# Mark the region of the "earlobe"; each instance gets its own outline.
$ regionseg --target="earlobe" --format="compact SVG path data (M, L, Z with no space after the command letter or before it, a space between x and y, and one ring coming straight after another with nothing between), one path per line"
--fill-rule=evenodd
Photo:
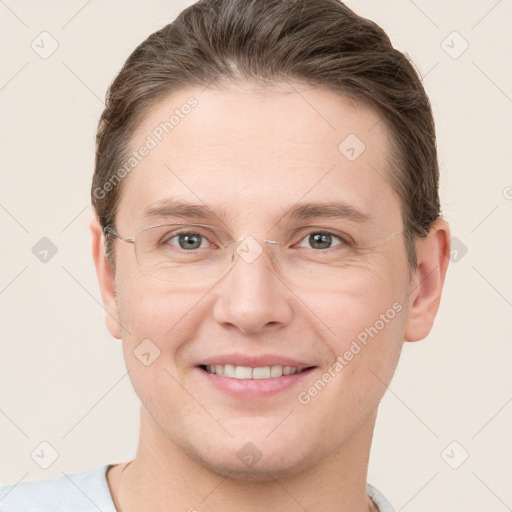
M114 272L108 264L106 258L103 231L97 218L95 216L90 223L90 229L92 237L92 252L96 270L99 285L106 314L105 317L107 327L114 338L121 339L121 329L118 316L118 312L115 288Z
M419 239L416 244L417 256L417 267L415 277L411 281L409 292L409 307L404 341L418 341L424 339L430 332L440 304L442 290L449 261L450 249L450 230L448 224L443 219L439 219L433 223L427 238Z

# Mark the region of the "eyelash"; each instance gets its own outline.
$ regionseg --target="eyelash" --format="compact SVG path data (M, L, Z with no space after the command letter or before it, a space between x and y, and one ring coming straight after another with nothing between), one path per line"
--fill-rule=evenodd
M340 241L338 245L324 249L316 249L311 247L307 248L316 252L326 252L332 250L336 250L336 247L340 247L346 246L350 247L353 244L346 238L348 238L330 231L324 230L311 230L301 238L298 242L292 245L297 245L309 237L314 234L321 235L328 235ZM190 234L199 235L203 240L208 240L208 237L198 232L187 230L181 230L183 231L173 232L171 237L165 236L160 243L163 245L168 243L172 240L182 235ZM192 250L186 252L192 252Z

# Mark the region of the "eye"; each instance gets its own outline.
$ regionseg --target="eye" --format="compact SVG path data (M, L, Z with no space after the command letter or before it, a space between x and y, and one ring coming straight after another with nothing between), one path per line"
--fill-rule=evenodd
M305 241L309 244L311 248L320 250L324 250L332 248L333 242L338 241L339 243L335 244L335 247L340 246L348 245L348 242L340 236L327 231L315 231L310 233L300 241L302 242Z
M161 241L161 245L168 245L185 250L193 250L210 246L210 245L206 237L200 233L195 231L182 231L177 233L173 232L166 235Z

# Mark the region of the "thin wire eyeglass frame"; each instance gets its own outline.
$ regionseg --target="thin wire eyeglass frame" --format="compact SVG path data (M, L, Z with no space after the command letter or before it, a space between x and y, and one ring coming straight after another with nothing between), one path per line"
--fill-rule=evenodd
M231 271L235 257L236 247L246 239L250 239L267 244L271 244L275 247L282 244L274 240L259 239L251 235L246 235L236 240L232 240L226 244L217 244L224 250L233 244L233 250L228 265L227 272ZM117 232L113 225L109 225L104 228L105 241L109 235L119 238L122 242L133 244L136 258L141 270L145 266L141 264L136 246L136 237L125 237ZM229 235L225 230L211 225L195 223L172 223L174 224L155 225L139 230L142 232L157 228L171 227L182 228L192 227L206 228L210 230L220 231ZM332 229L324 227L314 226L301 226L301 228L312 228L316 227L320 232L324 231L339 238L341 237L335 233L332 233ZM378 240L378 242L383 242L395 237L404 232L403 229L393 234ZM276 257L275 251L271 251L271 256L275 263L279 258ZM204 234L198 234L204 238L207 238ZM173 238L183 233L174 234Z
M225 246L221 246L223 250L229 245L234 245L230 263L230 266L234 260L235 249L238 244L249 238L261 242L280 245L278 241L259 239L251 235L246 235L239 239L234 240ZM109 235L114 236L124 242L132 244L135 246L136 242L136 237L125 237L117 232L113 226L110 225L105 227L103 231L105 238ZM162 227L180 226L184 227L194 227L194 226L211 229L212 228L218 230L218 228L206 224L190 223L174 223L170 224L150 226L141 230L141 232L152 229ZM136 257L138 252L135 249ZM275 258L274 254L271 255ZM137 257L137 261L140 263Z

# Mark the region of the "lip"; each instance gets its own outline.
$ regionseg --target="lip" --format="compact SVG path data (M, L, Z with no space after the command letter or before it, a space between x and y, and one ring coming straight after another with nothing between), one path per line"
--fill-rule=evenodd
M261 367L277 365L284 366L291 366L299 369L303 369L314 366L314 364L301 361L284 356L268 354L263 354L255 356L251 356L246 354L227 354L223 355L218 355L201 361L198 366L215 365L223 365L230 364L235 366L256 367Z
M233 397L243 400L253 400L264 399L279 392L296 386L307 378L315 368L311 367L299 373L274 378L260 379L240 379L232 378L210 373L200 367L196 368L202 378L206 379L208 384Z
M203 360L196 368L201 379L206 379L207 384L235 398L243 400L261 400L298 385L305 380L318 367L295 359L276 355L266 355L252 356L237 354L222 355ZM285 366L292 366L302 370L300 373L265 379L237 379L207 372L203 366L216 364L222 365L229 364L237 366L258 367L278 365Z

